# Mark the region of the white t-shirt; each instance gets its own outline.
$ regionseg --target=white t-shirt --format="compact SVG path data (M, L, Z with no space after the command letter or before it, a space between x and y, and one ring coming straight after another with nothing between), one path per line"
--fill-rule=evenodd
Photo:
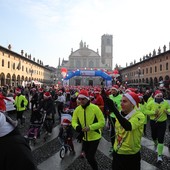
M65 103L65 99L66 100L64 95L61 95L60 97L59 95L57 101Z
M0 137L2 137L6 135L11 132L14 128L11 124L6 121L6 119L5 115L1 112L0 113Z

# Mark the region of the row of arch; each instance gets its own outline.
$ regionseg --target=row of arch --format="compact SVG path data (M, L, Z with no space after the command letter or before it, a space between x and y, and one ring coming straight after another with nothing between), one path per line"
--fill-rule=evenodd
M41 81L43 80L36 78L38 79L33 79L33 77L27 77L26 75L26 77L18 75L12 74L14 75L12 75L8 73L7 74L6 76L4 73L1 73L0 76L0 86L9 85L14 86L21 85L23 81L31 82L33 80Z
M159 83L160 82L162 81L166 83L166 85L168 85L169 87L170 81L170 77L167 75L163 78L161 75L158 79L157 77L151 78L153 77L148 78L144 79L146 78L135 79L127 82L130 83L147 83L154 86L157 86Z

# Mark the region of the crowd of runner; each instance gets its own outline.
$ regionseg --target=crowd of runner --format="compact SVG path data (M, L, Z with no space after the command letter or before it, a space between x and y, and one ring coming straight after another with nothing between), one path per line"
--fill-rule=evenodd
M65 86L67 87L59 86L45 86L39 87L32 85L25 87L20 86L11 88L7 87L0 88L0 95L4 97L13 97L16 110L16 119L18 122L18 127L22 128L24 121L24 110L30 110L32 115L36 110L40 111L43 109L47 115L48 120L50 120L50 128L46 126L47 134L51 136L53 125L55 122L55 114L58 114L58 118L61 119L61 115L67 109L74 109L72 122L68 123L69 127L71 125L79 134L77 138L78 141L83 143L82 148L82 155L86 157L89 163L93 169L97 170L98 168L95 158L95 154L102 135L102 128L106 127L110 131L111 145L110 153L111 151L113 158L112 169L140 169L140 161L141 137L146 134L146 124L150 122L151 134L153 140L153 144L157 153L157 162L161 163L163 160L162 156L164 144L164 139L168 118L170 111L170 94L168 90L163 87L151 89L144 89L132 88L115 84L111 87L95 86Z

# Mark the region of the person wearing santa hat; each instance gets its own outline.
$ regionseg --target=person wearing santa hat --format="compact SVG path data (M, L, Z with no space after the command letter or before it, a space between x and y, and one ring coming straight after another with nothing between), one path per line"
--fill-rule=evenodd
M112 169L115 170L119 169L124 170L131 169L140 170L141 164L140 166L141 156L140 152L141 148L141 139L143 134L143 130L145 118L144 114L138 109L139 103L139 98L137 94L133 92L129 92L122 95L121 106L121 111L119 111L114 103L111 99L107 98L107 101L109 105L109 110L114 113L116 117L115 128L116 133L115 134L115 140L113 148L113 154Z
M75 109L77 106L77 97L75 93L74 92L71 96L69 105L69 109Z
M95 93L91 92L89 98L90 96L90 102L94 104L96 103L95 96L94 98L94 94Z
M121 107L121 102L122 96L119 91L119 86L117 85L113 85L110 90L111 95L110 93L109 98L116 104L119 111L120 111ZM111 143L112 145L110 151L111 152L113 151L113 147L112 146L114 145L115 137L115 124L116 118L114 112L111 112L108 117L109 121L110 128L111 132L110 131Z
M126 89L125 92L125 93L130 92L135 92L136 94L137 89L130 87Z
M74 155L75 153L73 142L73 129L71 125L71 121L68 117L67 119L65 115L64 117L61 121L61 126L59 130L59 134L58 136L60 140L66 144L67 144L71 147L71 151Z
M50 136L52 132L53 125L55 121L54 118L55 113L56 115L56 108L55 110L54 100L52 98L51 93L47 91L47 92L44 93L44 98L43 102L41 102L37 109L39 112L42 108L43 110L46 114L46 118L44 124L46 130L46 134L48 134Z
M91 165L92 169L97 170L98 168L97 162L96 161L95 156L100 140L102 136L102 132L101 131L105 124L105 120L102 112L98 106L90 102L89 94L87 90L82 89L79 93L78 96L78 100L80 101L80 105L76 107L76 108L73 113L72 121L72 125L73 127L79 134L77 137L77 141L80 142L82 141L82 146L84 153L85 151L86 158L89 164Z
M100 93L101 93L100 89L96 89L94 92L95 101L95 105L97 105L101 110L103 114L104 111L104 101Z
M145 114L149 116L150 117L151 135L154 142L154 146L155 150L158 150L157 161L161 163L163 161L162 156L164 144L164 139L166 128L167 116L170 112L170 106L168 102L169 101L164 100L162 92L159 90L155 90L154 94L153 95L154 99L150 101L147 105L145 112Z
M147 102L148 102L148 100L151 96L152 93L150 92L152 91L147 89L144 93L143 96L144 101Z
M14 105L16 108L17 118L16 116L17 121L19 121L21 129L23 126L23 124L25 120L23 118L23 114L27 107L28 103L28 101L25 96L21 94L21 89L17 88L15 90L16 96L15 98Z
M31 105L31 111L33 114L33 110L38 107L38 92L36 88L32 88L31 91L31 97L30 101Z
M60 91L59 89L58 93L58 97L56 101L57 103L57 107L59 118L60 120L61 117L62 112L63 114L64 105L66 102L66 98L61 89Z
M23 93L27 100L28 100L27 109L28 111L30 109L29 105L30 107L30 91L28 87L27 86L23 89Z
M0 159L0 168L4 170L12 170L10 169L19 170L35 170L37 169L34 163L34 162L30 147L29 146L25 139L20 133L17 127L17 122L12 120L12 119L5 114L6 108L5 104L4 99L6 100L9 98L5 98L3 95L0 95L0 152L1 150Z
M38 106L41 105L42 101L43 103L44 97L44 89L43 88L39 88L38 91Z

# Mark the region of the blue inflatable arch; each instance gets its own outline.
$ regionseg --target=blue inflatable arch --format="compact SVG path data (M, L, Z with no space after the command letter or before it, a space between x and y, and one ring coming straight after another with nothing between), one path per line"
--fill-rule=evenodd
M74 71L69 71L64 79L64 80L68 80L73 77L76 76L99 76L106 80L107 81L111 81L112 80L111 76L110 76L106 73L100 70L78 70Z

